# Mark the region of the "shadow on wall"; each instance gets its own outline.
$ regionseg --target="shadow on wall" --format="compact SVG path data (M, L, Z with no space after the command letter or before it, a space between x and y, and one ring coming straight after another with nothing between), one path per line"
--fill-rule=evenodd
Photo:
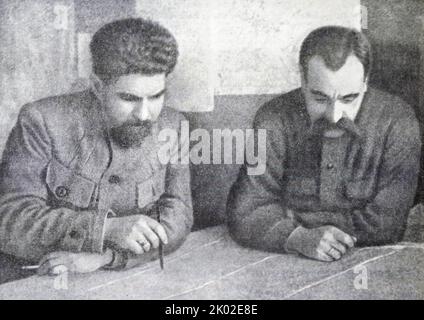
M374 60L373 65L373 70L370 79L370 84L373 86L401 97L415 109L417 115L421 120L423 117L419 104L420 96L419 84L420 78L420 62L421 56L418 46L408 46L392 42L382 42L378 43L373 43Z
M421 62L421 56L420 49L417 44L413 45L406 45L392 41L388 42L374 40L373 46L374 54L374 62L373 69L370 80L371 85L378 88L396 95L400 97L408 103L413 108L420 123L422 139L424 143L424 116L423 107L421 104L420 76ZM415 203L424 201L424 156L422 151L421 162L421 166Z
M239 171L240 165L236 164L191 164L192 184L192 189L194 213L194 230L210 226L221 224L225 222L225 210L227 198L230 188L237 177ZM273 95L228 95L228 96L215 96L215 107L212 112L200 113L185 113L186 118L190 121L190 131L199 128L206 129L212 137L212 129L240 129L244 130L252 127L252 123L257 110L264 103L274 97ZM211 151L213 147L213 139L211 139ZM195 140L192 145L197 144Z

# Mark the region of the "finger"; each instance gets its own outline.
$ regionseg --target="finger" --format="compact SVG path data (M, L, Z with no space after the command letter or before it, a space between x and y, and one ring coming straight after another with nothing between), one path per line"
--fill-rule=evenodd
M333 247L331 247L329 251L326 253L330 256L335 260L339 260L342 256L342 254L337 250Z
M319 249L316 250L317 254L316 258L321 261L329 262L333 261L333 258L325 252L323 250Z
M62 264L58 264L60 265L55 265L54 267L50 269L49 275L57 275L62 274L66 272L68 272L68 267Z
M333 242L332 243L331 241L330 246L336 250L342 255L344 255L345 254L347 250L345 246L341 243L337 241Z
M39 265L40 265L37 271L37 274L40 275L45 275L50 273L51 268L55 266L55 260L58 258L51 256L53 255L49 254L42 258Z
M151 245L149 241L142 233L137 231L134 235L134 238L137 242L142 248L144 252L146 252L150 251L151 247Z
M332 260L339 260L343 254L333 247L333 244L337 243L336 241L332 243L324 240L322 241L321 241L319 246L318 249L319 249L323 252L324 252L332 258ZM339 245L343 247L343 245L340 245L339 243Z
M139 226L139 231L148 239L154 249L158 248L159 246L160 241L158 236L156 234L150 227L150 226L145 223L141 223L137 226Z
M59 257L61 254L61 252L54 252L47 254L44 256L42 258L39 262L39 266L41 266L47 262L49 260Z
M163 244L167 244L168 242L168 237L166 232L164 228L160 223L153 220L153 222L149 221L148 224L150 227L156 234L159 237Z
M144 251L142 247L140 245L136 240L128 240L126 243L127 249L138 255L144 253Z
M332 229L332 233L335 239L344 244L349 248L351 248L354 246L354 242L351 236L337 228Z
M60 273L64 268L68 269L66 265L66 258L60 257L56 257L45 261L38 269L37 273L40 275L46 275L44 274L52 275L56 275ZM58 266L62 266L61 268L57 268Z

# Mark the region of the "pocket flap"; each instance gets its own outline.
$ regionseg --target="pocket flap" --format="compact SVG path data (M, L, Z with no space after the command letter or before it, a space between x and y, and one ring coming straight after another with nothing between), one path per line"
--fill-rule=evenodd
M48 165L46 175L46 182L52 194L59 200L69 202L77 207L86 208L89 206L96 184L92 181L77 174L72 170L63 165L56 160L52 159Z
M165 191L165 179L166 169L162 169L146 180L137 184L137 204L139 208L144 208L149 204L159 199Z

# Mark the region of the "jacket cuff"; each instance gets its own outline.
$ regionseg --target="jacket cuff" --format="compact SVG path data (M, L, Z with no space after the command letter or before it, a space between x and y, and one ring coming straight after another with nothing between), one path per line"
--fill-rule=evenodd
M274 225L269 228L262 240L265 245L267 250L276 251L280 252L285 251L286 247L285 246L288 238L292 233L299 225L297 222L291 209L286 209L286 216L280 220L275 223Z
M298 252L291 248L293 248L293 243L300 233L303 228L302 226L299 226L295 229L294 229L288 237L284 245L284 249L286 253L296 253Z
M76 216L69 227L67 228L66 233L62 241L62 249L66 251L77 252L82 252L103 253L103 245L105 229L105 222L109 211L87 211L85 212L78 212Z
M107 270L120 270L125 269L126 265L128 261L128 255L126 252L114 249L111 249L113 254L113 258L111 262L108 264L102 267L102 269Z
M89 248L86 247L87 240L90 234L91 224L92 226L93 216L96 214L95 211L88 211L84 212L80 212L76 214L73 219L69 219L66 228L64 236L61 242L61 249L65 251L78 252L85 251L89 251ZM70 210L68 209L62 209L65 210Z

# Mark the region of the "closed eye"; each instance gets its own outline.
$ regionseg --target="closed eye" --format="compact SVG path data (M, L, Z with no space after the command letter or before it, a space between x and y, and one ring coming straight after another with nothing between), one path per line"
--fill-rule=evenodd
M165 89L156 94L152 96L149 96L148 99L151 100L155 100L160 98L165 94L166 90Z
M142 98L135 95L130 94L126 93L119 93L117 94L120 99L124 101L131 102L138 102L142 100Z
M352 94L344 96L341 99L341 101L346 104L347 104L351 103L356 100L359 95L360 94Z
M312 89L311 92L313 96L315 101L319 103L327 103L329 101L329 97L324 93L318 90Z
M314 95L314 100L319 103L326 103L330 100L326 97L321 95Z
M328 101L328 99L320 97L316 97L318 98L315 98L315 101L319 103L327 103Z

